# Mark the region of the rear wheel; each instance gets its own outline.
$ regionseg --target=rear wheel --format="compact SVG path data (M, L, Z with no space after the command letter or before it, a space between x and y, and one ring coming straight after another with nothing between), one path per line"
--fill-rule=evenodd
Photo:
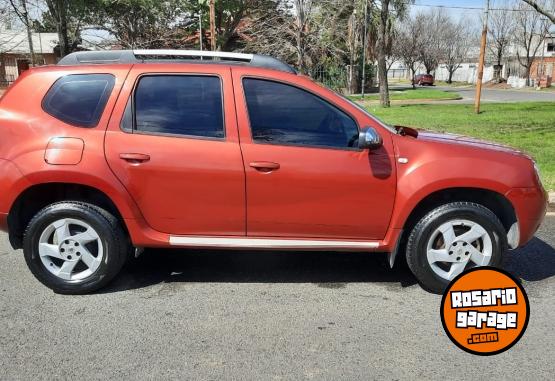
M502 262L503 255L507 248L506 234L502 224L492 211L480 205L466 202L457 202L441 206L431 211L419 221L410 234L407 245L407 262L409 267L423 287L432 292L441 293L453 279L466 270L476 267L485 266L499 266Z
M24 238L24 255L28 266L36 278L42 283L56 292L68 294L78 294L92 292L104 286L115 277L125 262L128 245L125 234L117 218L100 208L90 204L74 202L63 202L50 205L43 209L32 219L27 228Z

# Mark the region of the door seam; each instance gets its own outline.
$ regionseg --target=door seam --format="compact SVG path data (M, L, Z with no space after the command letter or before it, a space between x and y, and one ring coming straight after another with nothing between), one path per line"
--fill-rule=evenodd
M246 165L244 156L242 148L241 138L239 124L237 105L237 99L236 95L235 88L234 74L232 68L230 68L230 74L233 96L233 102L235 110L236 127L237 131L238 143L242 161L243 166L244 180L244 213L245 217L244 228L244 236L247 237L248 235L248 202L247 191L248 193L247 184L247 178Z

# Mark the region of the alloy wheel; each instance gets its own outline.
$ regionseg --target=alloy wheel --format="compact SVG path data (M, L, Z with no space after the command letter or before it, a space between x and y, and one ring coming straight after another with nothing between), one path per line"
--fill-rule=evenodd
M49 224L43 231L40 236L38 246L38 251L42 262L45 267L50 273L59 278L68 281L78 281L86 278L93 274L99 268L104 256L104 248L101 240L97 232L87 223L78 219L68 218L64 218L55 221Z
M469 220L458 219L446 222L433 231L427 243L427 259L430 266L434 273L440 277L447 280L452 280L466 269L479 266L487 266L490 262L492 257L493 245L491 237L483 227L477 223Z

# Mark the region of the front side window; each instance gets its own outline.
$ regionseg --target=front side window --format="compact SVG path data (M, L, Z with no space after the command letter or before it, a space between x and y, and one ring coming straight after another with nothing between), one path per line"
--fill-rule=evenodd
M152 75L141 78L134 94L135 116L134 130L147 133L179 135L218 138L224 138L224 128L221 83L220 78L213 76L171 75Z
M333 105L309 92L290 85L261 79L245 78L243 84L249 115L252 137L255 142L262 143L284 145L292 145L341 148L356 148L358 141L358 127L353 119Z
M81 127L94 127L98 124L110 95L114 86L115 80L114 76L110 74L80 74L76 75L68 75L58 79L46 94L42 104L44 111L62 121L69 124Z

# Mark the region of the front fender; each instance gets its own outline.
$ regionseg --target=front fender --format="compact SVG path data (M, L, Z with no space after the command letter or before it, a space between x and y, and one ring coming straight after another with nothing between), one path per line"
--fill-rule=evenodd
M412 211L428 196L439 191L457 188L461 189L468 188L492 191L502 196L506 194L510 189L529 186L533 181L533 173L530 168L530 162L526 157L492 150L474 148L460 145L435 143L430 141L422 141L406 138L396 139L396 156L405 160L397 160L398 172L398 185L394 210L390 227L399 229L403 228Z

